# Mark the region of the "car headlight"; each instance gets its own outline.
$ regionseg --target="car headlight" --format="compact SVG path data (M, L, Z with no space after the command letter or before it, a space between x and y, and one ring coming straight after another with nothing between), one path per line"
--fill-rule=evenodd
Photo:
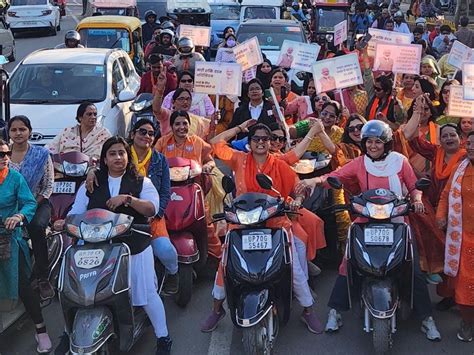
M42 16L46 16L51 14L52 12L52 10L42 10Z
M66 175L74 177L78 177L85 176L87 172L88 164L88 162L86 162L79 164L72 163L65 161L63 163L63 171Z
M103 224L88 224L82 221L79 228L80 230L81 239L87 242L95 243L105 241L107 240L109 236L112 229L112 222L108 222Z
M262 215L263 208L260 206L250 211L246 211L239 209L236 211L237 217L241 225L248 225L257 223L260 219L261 213Z
M173 167L169 169L170 173L170 177L171 181L177 182L186 181L190 176L190 169L189 165L184 167Z
M368 216L375 219L387 219L391 217L392 212L394 205L393 203L386 204L382 205L375 204L367 201L366 205L366 209L368 212Z

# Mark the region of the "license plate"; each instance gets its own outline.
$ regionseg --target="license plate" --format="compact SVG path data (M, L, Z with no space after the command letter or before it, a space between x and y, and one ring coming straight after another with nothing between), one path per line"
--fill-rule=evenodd
M38 23L35 21L23 21L22 24L25 25L35 25Z
M89 250L79 250L74 254L74 258L76 267L84 269L91 269L100 266L103 260L105 254L103 250L99 249L93 249Z
M242 248L244 251L255 250L270 250L272 247L272 234L246 234L242 236Z
M53 189L53 193L60 194L74 194L75 192L76 186L76 182L64 181L60 182L54 182Z
M393 229L389 228L366 228L364 231L364 238L365 244L370 245L392 245L394 237L393 234Z

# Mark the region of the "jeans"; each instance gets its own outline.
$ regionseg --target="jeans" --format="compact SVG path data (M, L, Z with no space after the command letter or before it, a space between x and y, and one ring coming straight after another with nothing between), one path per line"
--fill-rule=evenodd
M43 323L43 318L38 294L32 289L27 270L25 257L22 251L20 249L19 254L19 274L18 285L19 297L23 303L27 313L31 318L36 325Z
M46 229L49 223L51 216L51 207L48 199L44 199L38 204L36 212L32 220L26 227L30 238L32 242L33 252L35 259L35 264L33 272L34 277L41 279L48 279L49 271L48 250L46 236Z
M169 274L176 274L178 270L177 252L175 248L168 237L159 237L154 239L151 243L153 249L153 253L160 261L164 266Z

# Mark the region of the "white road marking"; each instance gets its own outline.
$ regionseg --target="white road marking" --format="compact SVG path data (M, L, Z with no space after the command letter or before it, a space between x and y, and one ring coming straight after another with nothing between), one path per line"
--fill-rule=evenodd
M208 355L229 355L231 350L232 336L233 331L234 327L227 312L226 317L220 321L218 326L212 333L210 342L208 350Z
M74 15L67 7L67 13L69 14L76 24L78 24L80 21L76 15ZM70 6L69 4L68 7ZM82 8L82 5L81 6Z

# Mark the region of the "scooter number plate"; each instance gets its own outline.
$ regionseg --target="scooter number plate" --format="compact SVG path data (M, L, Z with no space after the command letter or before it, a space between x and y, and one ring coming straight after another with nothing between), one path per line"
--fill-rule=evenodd
M76 267L84 269L91 269L97 267L101 265L104 258L104 251L100 249L93 249L89 250L79 250L74 254L74 258Z
M242 248L244 251L259 250L270 250L272 247L272 238L271 234L243 234L242 237Z
M387 228L366 228L364 231L364 238L365 244L370 245L393 245L394 235L393 229Z
M58 194L74 194L75 192L76 186L76 182L66 181L63 181L59 182L54 182L53 189L53 193Z

